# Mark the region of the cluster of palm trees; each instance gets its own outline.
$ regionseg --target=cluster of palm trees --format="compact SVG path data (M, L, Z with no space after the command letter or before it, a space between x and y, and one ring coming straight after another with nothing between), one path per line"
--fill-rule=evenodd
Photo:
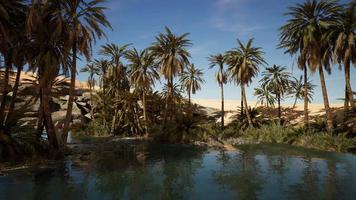
M204 82L202 70L195 67L190 61L191 56L187 48L192 45L187 33L176 35L167 26L164 32L157 35L152 45L141 51L126 45L107 44L102 46L99 52L101 59L92 59L92 46L96 40L105 37L104 28L111 28L104 13L103 0L0 0L0 48L2 73L0 108L0 137L1 151L13 157L20 152L13 141L12 130L18 120L15 105L19 90L21 72L25 69L37 73L38 85L36 95L40 102L37 125L38 135L42 134L44 127L48 137L48 142L53 149L58 149L66 142L71 123L73 104L75 97L75 86L78 58L82 57L88 60L88 65L80 71L89 73L88 84L90 89L91 105L90 119L99 121L112 134L120 130L147 135L150 124L174 122L178 112L192 117L191 95L196 93ZM326 114L328 130L333 131L333 117L330 109L324 72L330 73L334 63L343 66L345 74L345 110L356 109L351 83L350 67L356 63L356 27L356 3L353 1L347 5L341 5L335 0L307 0L290 8L286 15L289 19L280 29L280 42L278 46L297 58L299 68L303 71L303 76L298 79L291 76L284 67L277 66L269 67L262 74L261 87L255 89L255 95L268 107L278 103L278 115L281 120L281 100L292 91L295 96L295 102L299 99L304 99L304 108L305 122L308 123L308 103L311 101L314 87L307 77L317 71L319 74ZM251 38L246 44L238 40L237 47L222 54L209 56L210 68L217 67L216 79L221 89L222 104L221 115L221 124L224 128L224 85L230 80L241 87L241 116L246 116L249 126L253 126L246 97L246 88L259 73L261 66L267 65L261 47L255 47ZM65 119L61 127L56 127L52 121L51 94L57 77L63 74L70 77L70 87ZM153 91L154 84L162 78L166 81L161 94ZM182 92L186 92L188 97L187 109L182 109ZM12 88L10 84L11 74L17 74ZM101 90L95 89L98 83ZM97 83L96 76L101 79Z
M114 44L107 44L102 46L99 52L104 58L93 60L81 72L89 72L88 85L89 85L92 102L92 109L101 114L94 116L92 110L91 119L99 118L109 134L119 134L148 135L149 125L154 124L154 108L154 104L160 104L163 99L165 106L160 108L155 118L162 118L164 123L168 120L171 122L177 114L178 111L182 111L192 115L191 109L177 110L177 100L181 101L183 96L179 93L186 92L188 97L188 104L191 108L191 95L201 89L201 84L204 83L202 70L197 68L189 61L190 55L186 48L192 43L186 38L188 34L176 35L166 26L165 33L161 33L156 37L156 41L149 47L143 50L138 50L135 48L130 48L130 44L121 46ZM162 94L153 91L156 82L160 80L160 76L167 80L167 84L164 86ZM99 76L100 80L100 90L93 96L92 88L95 88L95 75ZM179 85L174 83L175 77L179 77ZM156 102L152 102L152 98L161 99Z
M35 0L31 1L21 0L0 0L0 32L1 54L4 64L3 76L1 86L0 125L0 141L4 151L12 155L19 153L13 146L11 132L11 128L17 124L14 121L15 109L14 105L17 97L21 71L26 67L28 70L36 73L38 78L39 86L37 91L40 102L38 113L38 129L40 133L45 126L49 143L53 149L59 149L61 140L66 141L66 139L71 119L75 88L75 82L77 70L76 63L79 56L83 56L88 59L91 57L91 53L92 45L96 39L104 36L103 27L111 27L104 14L105 8L102 6L103 0ZM70 93L68 103L66 118L60 133L62 139L56 135L59 134L55 127L52 119L50 102L51 90L55 80L60 74L70 74ZM14 68L16 69L16 80L13 88L9 86L9 80ZM12 96L11 101L8 97L9 92L12 92Z
M333 64L337 63L344 66L346 91L345 98L345 110L347 111L350 107L355 110L355 102L353 98L353 93L350 82L350 65L356 63L356 37L355 33L356 27L356 4L354 1L346 5L340 5L337 1L329 0L307 0L307 1L290 8L286 15L290 18L285 25L280 28L280 41L279 48L286 49L286 53L296 56L299 68L305 73L300 79L292 78L290 73L287 72L285 67L275 65L272 67L267 67L265 72L261 73L263 77L260 81L261 87L255 89L255 94L261 103L264 103L267 107L274 106L276 100L278 104L278 116L281 120L281 101L286 95L291 94L295 95L294 108L298 99L304 99L304 107L305 123L308 123L308 103L311 102L314 86L308 79L308 70L311 74L318 70L319 73L327 121L328 131L332 132L333 128L333 117L330 109L325 80L324 75L324 70L331 74L331 68ZM224 55L220 54L209 56L210 68L217 66L216 79L221 89L222 105L221 114L223 128L224 124L224 104L223 89L224 85L228 79L241 86L241 117L244 109L250 126L252 126L252 123L247 106L245 88L252 80L258 74L260 65L267 64L262 56L264 54L259 47L252 47L253 40L251 38L245 46L238 39L238 47L226 52ZM224 63L228 68L224 71Z
M340 5L338 1L330 0L308 0L303 3L298 3L296 6L290 7L286 15L289 19L286 24L280 28L280 42L279 47L285 49L287 53L297 57L298 65L300 69L304 71L304 93L307 94L309 89L307 84L308 78L308 72L313 73L317 71L319 75L326 115L328 131L331 132L333 129L333 117L330 108L326 85L324 75L324 71L330 72L332 66L335 62L344 67L345 75L345 111L351 106L355 110L355 102L353 98L353 93L351 88L350 71L350 65L356 63L356 46L355 42L356 38L355 32L356 26L356 2L352 1L347 5ZM308 98L306 94L304 97L304 108L305 122L308 122Z

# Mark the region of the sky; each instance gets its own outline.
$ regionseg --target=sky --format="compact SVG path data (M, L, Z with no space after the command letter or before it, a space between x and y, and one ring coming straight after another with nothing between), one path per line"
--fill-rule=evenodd
M113 30L109 29L105 30L107 37L96 42L93 49L93 58L101 58L97 53L101 45L107 43L113 43L121 45L131 43L133 48L144 49L154 42L157 34L164 31L164 26L168 27L176 34L190 33L188 37L194 44L188 49L192 56L190 61L203 70L205 82L201 90L191 98L204 99L220 99L220 89L214 78L215 70L209 68L208 56L213 54L222 53L237 46L236 38L245 43L249 38L254 38L254 46L262 47L266 61L268 62L268 66L260 66L260 71L274 64L285 66L294 76L299 78L302 73L296 66L295 59L277 47L279 40L279 28L289 19L283 14L288 11L288 7L304 1L294 0L109 0L104 4L108 8L105 13L112 26ZM339 99L344 96L344 73L336 64L332 70L331 76L325 73L330 103L342 103ZM240 99L240 88L229 82L225 87L225 99ZM323 103L319 77L316 73L311 76L312 83L316 85L313 103ZM254 90L259 84L260 76L254 78L252 83L246 90L248 101L257 101L253 94ZM356 89L356 68L352 66L351 73L352 87ZM79 73L79 79L85 81L89 74ZM79 62L79 66L84 67L87 61L83 60ZM294 98L289 98L284 102L291 103ZM160 89L161 85L157 83L156 89ZM346 3L351 0L345 0L341 3Z

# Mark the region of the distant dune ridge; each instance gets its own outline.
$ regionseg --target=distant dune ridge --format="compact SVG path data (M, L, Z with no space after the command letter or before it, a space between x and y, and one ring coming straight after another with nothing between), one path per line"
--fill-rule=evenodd
M192 103L193 102L204 107L208 107L221 110L221 100L219 99L192 99ZM241 103L239 99L235 100L225 100L224 103L224 107L226 111L234 111L239 107ZM324 109L324 104L320 103L312 103L308 106L311 113L311 114L316 113L318 113ZM337 108L343 107L343 103L334 103L330 104L330 107ZM301 112L304 108L304 103L298 103L300 104L296 104L296 106L295 110L300 110ZM255 107L256 105L256 101L248 101L248 105L252 107ZM291 107L294 105L290 104L282 104L283 107ZM258 107L260 104L257 105Z

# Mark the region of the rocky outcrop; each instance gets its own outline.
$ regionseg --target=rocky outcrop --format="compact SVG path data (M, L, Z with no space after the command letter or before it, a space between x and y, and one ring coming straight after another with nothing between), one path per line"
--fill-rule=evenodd
M23 87L27 91L21 92L21 96L18 96L18 101L16 104L16 108L19 109L22 107L26 106L26 112L24 113L24 117L20 121L20 126L27 125L31 125L35 126L37 121L38 116L38 112L40 105L40 99L34 99L36 95L29 95L29 91L32 90L27 87ZM90 112L91 108L90 103L90 95L85 90L78 89L76 93L75 100L73 105L72 114L72 123L87 123L90 119ZM62 96L52 97L50 103L52 111L52 117L55 124L62 123L66 116L66 112L69 95L64 95ZM22 96L25 92L27 96ZM28 102L32 102L29 105Z

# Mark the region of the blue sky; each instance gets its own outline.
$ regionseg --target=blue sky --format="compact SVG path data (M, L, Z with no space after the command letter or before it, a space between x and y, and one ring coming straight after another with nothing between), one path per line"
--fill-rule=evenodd
M101 44L112 42L120 45L130 43L138 49L147 48L154 40L154 36L164 31L164 26L169 26L176 34L191 33L188 37L193 44L189 49L192 55L191 62L203 69L206 82L201 90L192 98L220 99L220 90L214 79L214 70L208 69L207 57L212 54L222 53L236 46L237 37L244 42L251 38L255 38L254 44L263 48L269 66L276 64L284 66L298 78L301 74L294 62L294 58L284 54L283 50L277 49L279 35L278 28L286 22L287 18L283 15L288 7L304 1L290 0L110 0L105 4L108 8L106 14L114 30L106 30L107 39L98 40L94 47L93 58L99 58L96 54ZM341 102L336 100L344 95L344 80L343 71L339 70L338 66L334 66L331 75L326 75L329 96L330 102ZM240 99L240 89L232 83L227 83L225 93L225 99ZM320 81L317 73L312 76L313 83L317 86L314 97L314 102L322 104L321 90L319 86ZM247 90L247 100L257 100L253 95L253 88L258 86L258 76ZM356 80L356 68L351 69L352 80ZM88 75L80 72L79 79L86 80ZM352 81L352 87L356 90L356 81ZM79 62L79 66L84 66L86 62ZM263 71L265 66L261 66L260 70ZM291 98L285 102L291 102Z

